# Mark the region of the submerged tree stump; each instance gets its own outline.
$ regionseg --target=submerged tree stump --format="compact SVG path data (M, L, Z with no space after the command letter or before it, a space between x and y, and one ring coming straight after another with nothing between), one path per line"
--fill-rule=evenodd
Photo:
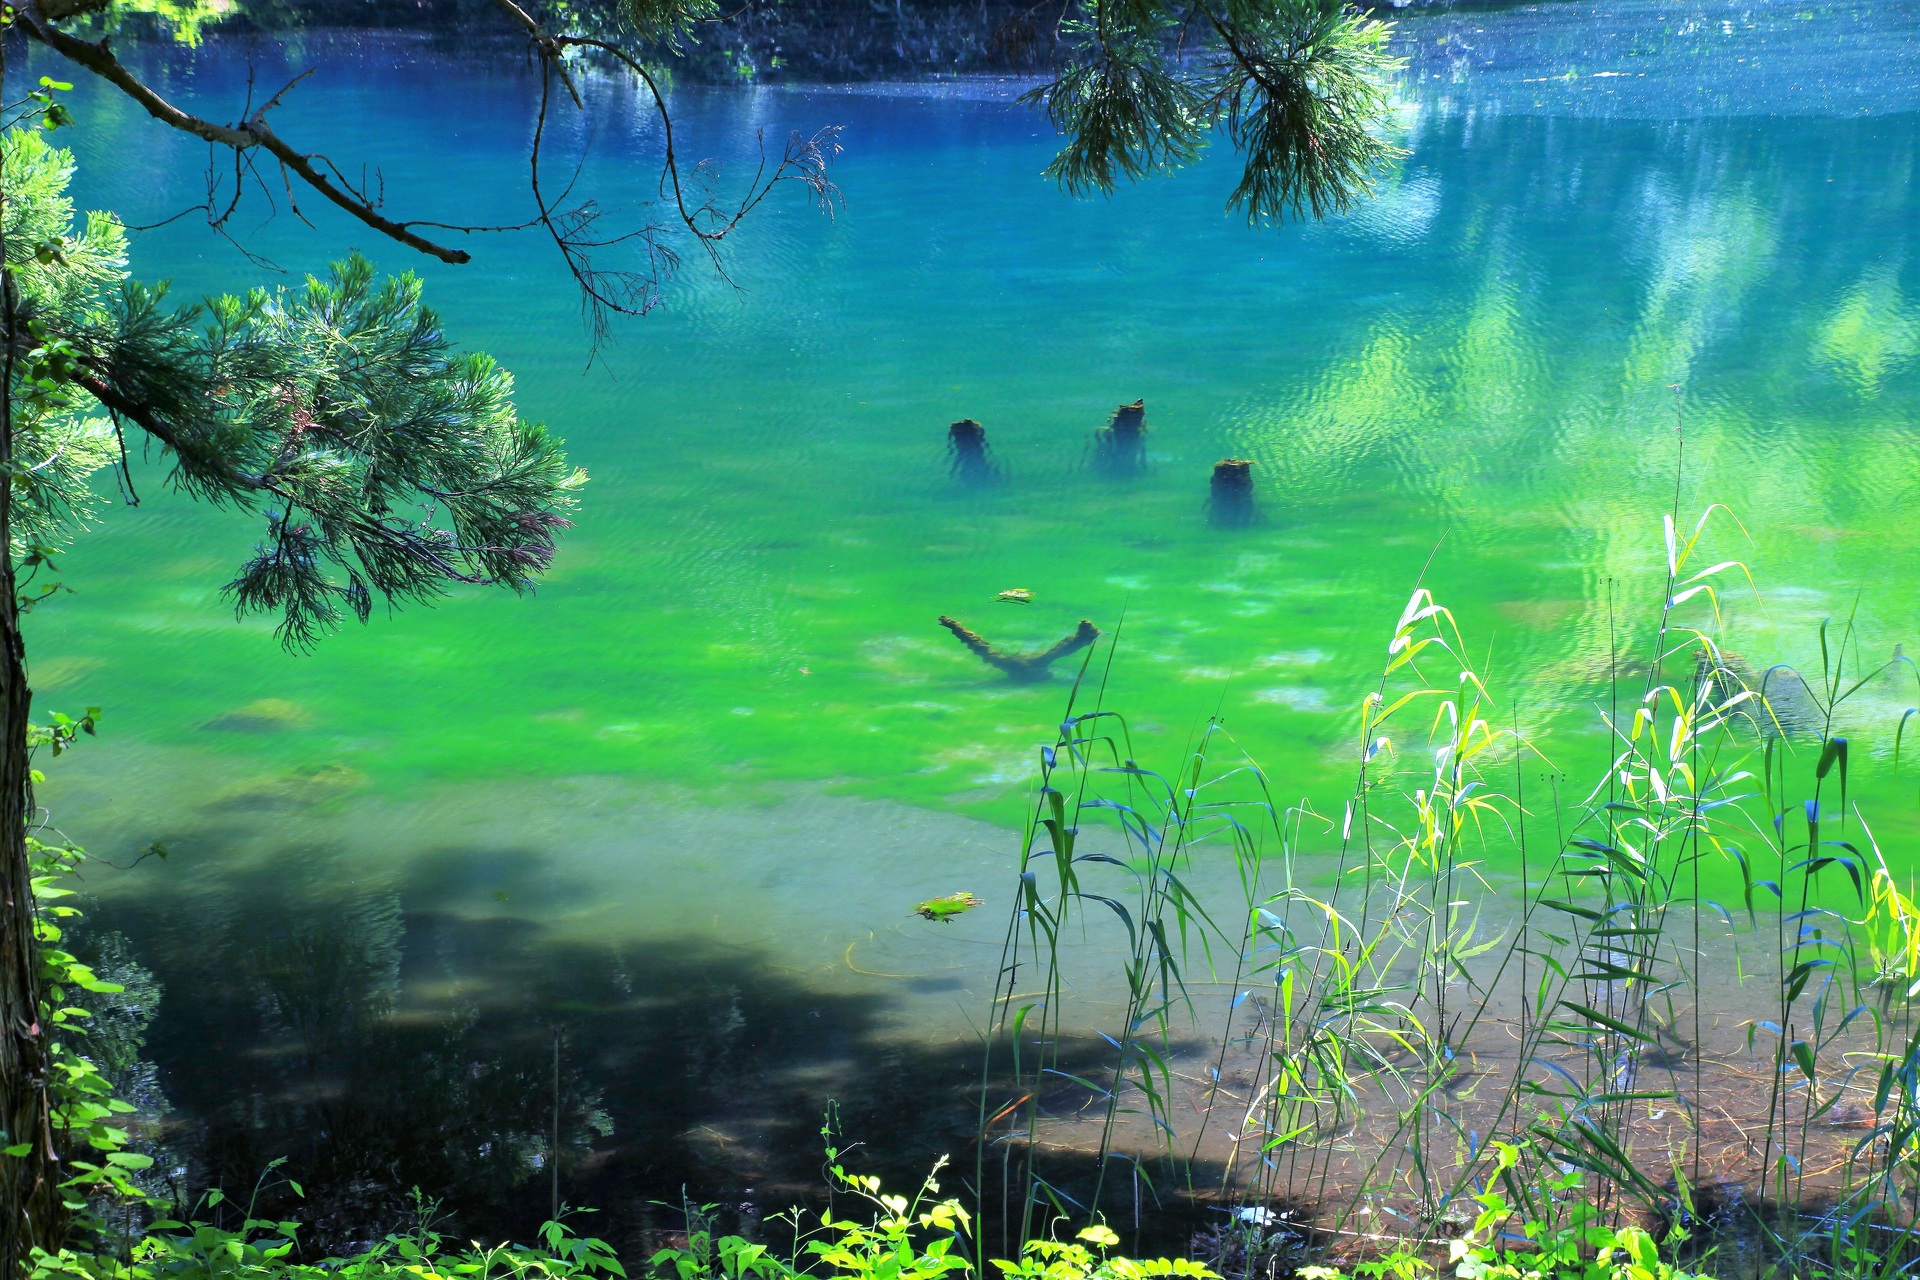
M964 419L951 423L949 430L950 442L956 453L984 453L986 446L986 435L983 424L973 419Z
M1118 405L1105 426L1095 433L1095 463L1100 469L1117 476L1127 476L1137 473L1144 463L1145 405L1142 399L1131 403Z
M1225 497L1238 496L1251 497L1253 486L1251 471L1252 461L1230 457L1216 463L1212 471L1211 488L1213 497L1217 500Z
M954 618L942 614L937 621L984 662L1019 682L1031 682L1043 679L1052 663L1093 643L1101 633L1090 620L1081 619L1075 632L1046 649L1028 653L1010 653L998 648Z
M1210 484L1210 516L1215 524L1234 525L1247 523L1253 516L1253 494L1252 461L1230 456L1215 463Z
M961 481L971 484L989 483L994 477L994 469L988 455L986 432L982 423L972 419L964 419L952 423L949 428L949 446L952 459L952 473Z

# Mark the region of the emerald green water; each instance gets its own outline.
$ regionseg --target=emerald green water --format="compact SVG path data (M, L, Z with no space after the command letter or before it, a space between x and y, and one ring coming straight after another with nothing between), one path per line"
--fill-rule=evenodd
M1058 688L1010 689L933 624L950 612L1003 642L1050 643L1083 616L1127 627L1112 700L1178 741L1216 708L1278 777L1312 782L1379 664L1392 620L1444 532L1429 582L1505 674L1594 652L1609 577L1625 613L1657 603L1660 533L1676 460L1671 384L1687 387L1686 509L1725 500L1756 539L1722 543L1756 568L1767 609L1728 596L1738 648L1804 660L1815 620L1859 600L1868 648L1882 652L1911 629L1915 302L1911 118L1594 121L1409 109L1410 161L1373 207L1333 225L1254 232L1221 217L1218 169L1074 204L1033 178L1048 149L1031 117L1003 105L935 97L771 94L693 107L697 135L728 140L752 120L848 122L844 208L832 223L790 204L772 209L732 258L738 293L691 267L659 313L626 327L590 371L571 287L533 237L482 243L475 267L427 271L451 331L517 370L522 408L559 425L595 482L548 587L525 601L477 591L337 636L310 658L279 654L260 620L235 626L218 592L256 530L233 514L194 510L145 476L142 509L113 512L65 566L76 595L34 619L42 696L106 706L112 739L230 756L236 768L349 763L392 794L431 781L594 771L729 788L756 780L830 780L860 792L1000 817L1062 702ZM140 163L84 169L85 191L141 220L196 197L192 150L143 132ZM135 264L192 295L259 276L199 228L141 237ZM492 122L456 124L458 180L512 195L520 157L499 147L517 115L499 108ZM1148 399L1148 456L1139 476L1116 480L1093 467L1093 433L1116 401ZM1222 531L1205 518L1208 467L1230 453L1254 459L1260 523ZM280 218L247 244L299 271L364 237L320 215L319 235ZM986 423L1000 481L971 487L949 476L944 427L964 415ZM382 91L354 84L325 90L337 150L369 145ZM268 697L295 704L294 728L270 735L208 732L221 715ZM390 200L428 158L386 145ZM1037 592L1027 608L992 603L1015 585ZM382 248L384 266L422 267Z
M795 199L771 201L729 250L734 289L691 261L657 313L626 325L590 367L576 299L553 252L532 235L476 239L471 267L412 260L321 209L238 227L248 248L300 273L357 244L388 268L422 270L450 331L514 369L522 411L556 424L594 480L547 585L525 600L475 590L344 631L308 657L280 653L264 620L235 623L219 592L255 535L250 520L172 497L153 462L134 467L142 505L110 511L62 563L68 595L31 617L37 706L103 706L103 742L56 764L43 796L67 831L118 862L158 838L173 855L97 888L164 977L249 997L206 951L245 947L239 919L367 921L385 938L362 976L416 1010L490 999L544 1017L559 973L643 954L703 992L791 984L796 1007L873 1000L829 1054L851 1055L889 1026L922 1043L957 1029L998 922L902 923L913 901L958 889L1002 893L1040 743L1051 740L1066 684L1010 685L965 653L934 621L952 613L1000 643L1043 646L1085 617L1122 635L1106 699L1131 717L1143 761L1167 761L1216 713L1289 797L1339 811L1359 700L1376 680L1394 619L1420 577L1457 615L1501 705L1564 768L1591 764L1610 645L1641 646L1662 586L1661 514L1679 506L1729 505L1707 557L1750 564L1759 592L1722 592L1727 642L1753 663L1818 664L1818 620L1852 614L1867 659L1920 637L1919 121L1900 76L1827 70L1726 71L1704 102L1699 75L1670 59L1603 102L1547 53L1450 64L1445 48L1494 38L1451 19L1430 30L1400 118L1409 157L1371 205L1329 224L1254 230L1223 214L1224 163L1079 203L1039 181L1050 139L1004 86L683 94L676 106L696 148L738 158L753 132L844 124L843 205L829 221ZM329 49L278 125L334 155L376 158L394 210L495 223L520 218L528 87L511 58L378 46ZM79 95L82 197L143 223L201 199L204 154L96 94ZM1909 789L1888 779L1893 726L1920 693L1911 675L1865 689L1846 720L1868 748L1858 784L1898 865L1915 867ZM135 239L135 270L190 296L264 275L190 217ZM586 181L610 207L647 197L649 122L629 105L591 131ZM196 1059L199 1046L257 1043L208 1014L162 1029L177 1095L254 1069ZM227 105L244 93L243 53L217 45L167 74L183 101ZM1254 460L1257 518L1240 528L1208 518L1208 469L1226 455ZM1102 467L1094 435L1116 403L1141 397L1150 431L1137 469ZM952 472L945 427L966 416L986 425L994 474L982 483ZM1858 6L1834 6L1819 29L1838 41Z

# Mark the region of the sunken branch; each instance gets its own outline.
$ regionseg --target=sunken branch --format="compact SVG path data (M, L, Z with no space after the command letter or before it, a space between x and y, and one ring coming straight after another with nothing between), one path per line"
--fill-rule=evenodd
M1052 663L1093 644L1101 633L1090 620L1082 619L1073 633L1044 650L1026 653L1011 653L998 648L954 618L943 615L937 620L983 662L1019 682L1032 682L1045 678Z

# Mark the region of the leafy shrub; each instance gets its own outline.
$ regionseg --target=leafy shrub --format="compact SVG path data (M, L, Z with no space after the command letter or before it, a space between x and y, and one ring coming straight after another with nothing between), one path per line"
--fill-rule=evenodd
M1188 1277L1194 1280L1219 1280L1218 1274L1199 1262L1183 1259L1137 1260L1107 1255L1107 1250L1118 1243L1118 1235L1105 1225L1094 1225L1080 1231L1072 1243L1038 1239L1028 1241L1018 1262L994 1259L993 1265L1009 1277L1018 1280L1142 1280L1147 1277Z
M873 1207L870 1223L824 1211L817 1227L805 1227L797 1210L786 1218L795 1227L795 1254L786 1260L738 1236L713 1237L699 1211L689 1210L688 1246L659 1250L650 1261L661 1280L786 1280L822 1274L854 1280L930 1280L975 1269L961 1248L972 1220L958 1199L939 1197L938 1174L945 1164L943 1157L912 1198L887 1193L876 1176L848 1173L828 1147L830 1185ZM1029 1239L1017 1260L994 1259L992 1264L1006 1280L1146 1280L1157 1277L1221 1280L1217 1273L1199 1263L1183 1259L1136 1260L1108 1253L1120 1238L1108 1227L1097 1224L1081 1229L1072 1241Z
M247 1216L236 1230L200 1222L156 1221L132 1247L129 1260L66 1249L38 1256L26 1280L600 1280L627 1275L610 1246L602 1240L578 1235L563 1221L548 1221L541 1230L538 1245L468 1246L451 1248L431 1226L431 1205L413 1232L392 1234L362 1254L310 1263L294 1260L300 1224ZM223 1202L219 1192L211 1192L203 1203L210 1208Z

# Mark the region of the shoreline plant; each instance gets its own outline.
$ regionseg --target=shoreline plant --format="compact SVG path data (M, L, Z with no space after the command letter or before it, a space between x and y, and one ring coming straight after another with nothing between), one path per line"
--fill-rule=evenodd
M124 227L106 212L77 218L68 190L75 160L44 135L70 118L56 95L67 87L46 80L0 124L0 474L0 711L0 1012L0 1277L15 1274L30 1249L58 1246L74 1208L63 1189L93 1163L54 1142L54 1095L73 1066L62 1056L67 1002L42 983L45 918L34 906L47 883L36 833L31 756L44 739L57 751L94 726L92 715L31 727L28 656L20 616L60 588L43 580L65 539L86 528L104 502L90 485L100 470L113 470L125 501L138 503L126 436L147 442L168 467L167 483L192 498L254 514L261 538L224 592L238 615L273 614L284 647L303 651L350 618L366 623L377 606L432 600L463 584L529 592L546 573L586 475L568 463L558 437L515 410L512 376L489 357L456 349L412 274L381 280L357 253L297 289L258 289L181 308L130 275ZM123 1166L134 1154L109 1148L103 1167Z
M1338 817L1333 891L1312 889L1308 805L1278 803L1272 782L1216 722L1205 726L1172 775L1144 768L1089 659L1041 768L980 1076L979 1137L958 1193L941 1198L933 1176L903 1200L828 1152L828 1184L875 1209L872 1223L829 1210L816 1228L791 1211L792 1248L724 1235L689 1207L687 1242L650 1259L667 1280L787 1280L805 1273L928 1280L999 1258L999 1273L1035 1280L1139 1280L1145 1276L1406 1280L1444 1270L1464 1280L1677 1280L1695 1274L1891 1279L1912 1265L1920 1182L1920 913L1848 793L1857 750L1834 729L1847 702L1890 666L1862 667L1852 627L1821 632L1825 666L1802 683L1813 715L1797 740L1773 706L1793 672L1750 672L1723 647L1716 582L1745 568L1729 560L1699 568L1713 510L1682 535L1666 517L1667 571L1647 661L1630 690L1618 673L1603 710L1604 771L1583 793L1525 784L1546 759L1517 729L1496 727L1491 695L1449 610L1422 586L1393 627L1381 676L1356 713L1356 786ZM239 1231L161 1218L140 1239L41 1256L44 1275L200 1275L217 1253L248 1274L573 1275L620 1266L611 1247L549 1223L542 1251L458 1251L396 1235L361 1258L300 1263L294 1225L247 1218ZM84 1067L72 1080L69 1131L95 1146L75 1191L131 1202L144 1160L113 1121L120 1108ZM1705 1013L1717 943L1742 925L1772 970L1747 976L1761 993L1738 1054L1708 1043ZM1228 1218L1182 1261L1138 1262L1108 1252L1176 1199L1207 1206ZM62 884L79 851L43 847L48 990L87 989L91 974L58 947ZM1098 1001L1104 982L1121 996L1091 1060L1078 1000ZM1734 869L1739 900L1711 899L1701 869L1709 856ZM1082 938L1117 944L1118 975L1082 968ZM92 724L61 719L35 739L62 751ZM85 999L46 1012L80 1030ZM1744 1164L1723 1139L1746 1122ZM1058 1241L1063 1222L1096 1233ZM1065 1087L1081 1105L1048 1102Z
M1132 1216L1179 1199L1228 1213L1238 1274L1273 1274L1279 1258L1370 1253L1407 1262L1451 1246L1458 1275L1505 1275L1507 1245L1597 1266L1606 1248L1640 1267L1651 1231L1680 1259L1737 1251L1741 1275L1892 1277L1914 1262L1920 1191L1920 1040L1913 1009L1920 916L1848 793L1854 750L1836 727L1847 701L1905 660L1863 665L1854 628L1821 628L1821 670L1753 673L1724 647L1719 584L1747 572L1737 560L1703 563L1712 507L1687 531L1664 517L1665 579L1641 663L1616 638L1600 720L1606 756L1582 792L1500 715L1451 613L1426 587L1416 588L1392 632L1380 681L1357 708L1354 789L1333 819L1289 804L1216 720L1165 774L1139 765L1125 722L1084 665L1054 743L1046 748L1008 920L982 1073L973 1182L983 1237L1020 1242L1056 1214ZM1704 1005L1728 984L1711 970L1741 922L1769 966L1739 1047L1711 1043ZM1334 889L1318 892L1301 872L1309 825L1332 832ZM1740 899L1723 904L1708 888L1737 874ZM1071 1085L1081 1106L1050 1109L1045 1099ZM1775 709L1795 686L1793 725ZM1071 1055L1096 1036L1106 1053Z

